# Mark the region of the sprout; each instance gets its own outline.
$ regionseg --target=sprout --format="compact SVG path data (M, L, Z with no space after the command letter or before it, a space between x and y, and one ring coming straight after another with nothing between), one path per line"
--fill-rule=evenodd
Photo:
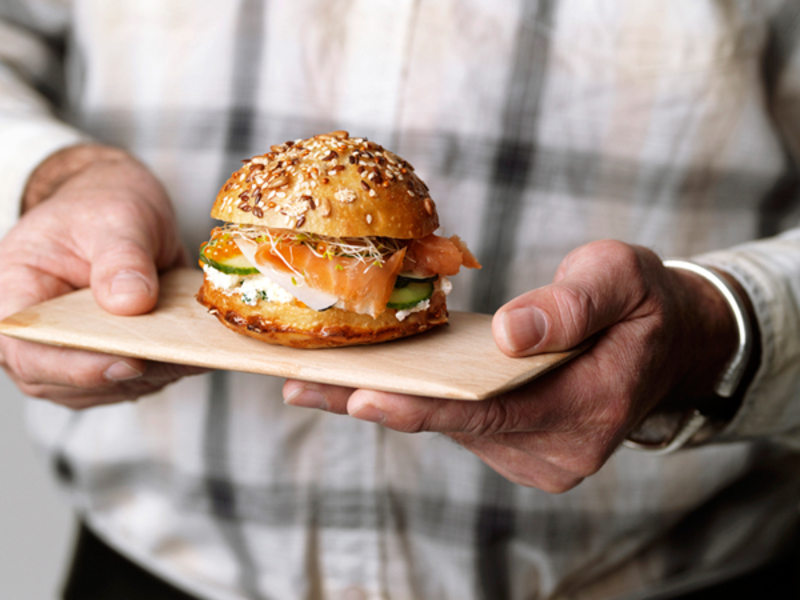
M277 250L278 244L297 245L304 245L317 257L331 260L336 257L344 257L355 258L359 264L368 265L366 271L373 266L382 267L386 259L405 245L403 241L385 237L337 238L308 233L298 233L290 230L268 229L259 226L228 223L223 227L226 233L240 235L259 243L269 242L275 254L281 258L288 268L298 276L303 277Z

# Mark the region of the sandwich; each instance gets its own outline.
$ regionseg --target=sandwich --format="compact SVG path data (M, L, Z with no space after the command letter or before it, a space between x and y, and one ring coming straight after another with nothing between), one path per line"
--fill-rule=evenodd
M200 248L200 262L205 277L196 298L229 329L266 342L301 348L320 348L384 342L424 331L447 322L446 297L452 287L449 278L463 267L480 268L480 264L460 238L435 235L440 220L427 187L409 163L374 142L340 131L272 146L269 152L244 161L220 190L210 215L223 222Z

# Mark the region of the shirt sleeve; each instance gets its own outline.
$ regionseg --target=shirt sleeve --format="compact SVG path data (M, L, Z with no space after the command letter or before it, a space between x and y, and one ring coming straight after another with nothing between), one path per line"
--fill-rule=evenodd
M739 281L752 300L760 329L762 352L760 367L744 398L741 408L718 439L733 440L771 435L800 446L800 229L796 212L787 210L779 227L788 230L781 235L698 257L698 262L725 270ZM783 2L772 17L769 38L766 44L763 64L765 88L764 94L776 131L780 133L786 149L787 172L797 179L800 175L800 14L794 2ZM787 188L786 207L796 206L800 185Z
M723 251L706 254L695 258L699 262L728 272L740 282L752 301L760 331L762 351L760 367L743 400L742 405L732 421L720 435L718 440L729 441L767 435L776 435L800 443L800 227L777 237L747 244Z
M87 136L57 117L55 97L58 93L62 62L58 52L53 49L52 42L55 30L63 27L64 21L59 22L57 11L67 9L54 5L49 11L45 3L38 3L40 15L30 12L24 15L32 21L22 23L15 19L15 10L6 7L0 8L0 141L0 238L4 236L19 218L21 197L30 174L45 158L62 148L89 140ZM16 12L24 11L25 3L13 2L8 6L17 7ZM33 25L37 16L41 17L43 28L37 30Z

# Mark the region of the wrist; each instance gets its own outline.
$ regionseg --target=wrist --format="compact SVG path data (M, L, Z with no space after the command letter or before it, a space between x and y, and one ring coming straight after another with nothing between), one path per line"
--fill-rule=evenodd
M686 332L682 347L689 366L685 377L665 402L648 416L626 440L626 447L664 454L669 453L686 445L702 443L722 429L735 415L760 364L760 333L753 305L741 284L731 274L686 261L665 261L665 266L682 279L683 289L689 295L683 297L683 304L689 309L682 320L684 324L679 330Z
M666 261L665 265L678 277L689 292L685 305L688 316L684 318L682 329L684 333L683 345L688 363L685 376L678 389L687 406L698 407L697 398L727 398L736 397L738 392L746 387L749 382L748 374L756 372L750 365L757 366L760 360L759 348L753 346L759 337L758 324L753 306L746 292L736 279L727 273L687 261Z
M33 172L29 178L23 194L22 207L23 214L50 197L64 184L72 178L92 166L100 162L113 161L132 160L131 156L123 150L114 147L96 144L82 144L62 149L47 157Z

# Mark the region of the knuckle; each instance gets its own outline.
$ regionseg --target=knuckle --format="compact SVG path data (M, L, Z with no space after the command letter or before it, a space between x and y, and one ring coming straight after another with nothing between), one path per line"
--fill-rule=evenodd
M434 417L429 411L418 409L405 414L402 419L396 420L392 423L391 428L404 433L419 433L437 430L436 423Z
M496 399L491 399L486 401L483 411L471 411L467 418L466 422L465 431L471 435L483 437L495 435L509 431L515 430L519 422L519 417L517 411L512 410L507 403Z
M49 400L53 400L52 388L43 384L27 383L15 378L13 380L22 394L28 397L33 398Z
M7 372L19 387L26 386L32 386L41 383L40 378L35 372L31 361L22 358L22 352L18 351L11 351L6 354L5 359Z
M546 492L553 494L562 494L571 490L581 483L584 479L584 477L578 477L569 479L554 481L547 481L538 486L541 489Z
M581 340L589 335L589 325L593 320L595 309L595 303L585 288L573 285L562 285L557 287L557 292L554 297L559 326L570 340Z

